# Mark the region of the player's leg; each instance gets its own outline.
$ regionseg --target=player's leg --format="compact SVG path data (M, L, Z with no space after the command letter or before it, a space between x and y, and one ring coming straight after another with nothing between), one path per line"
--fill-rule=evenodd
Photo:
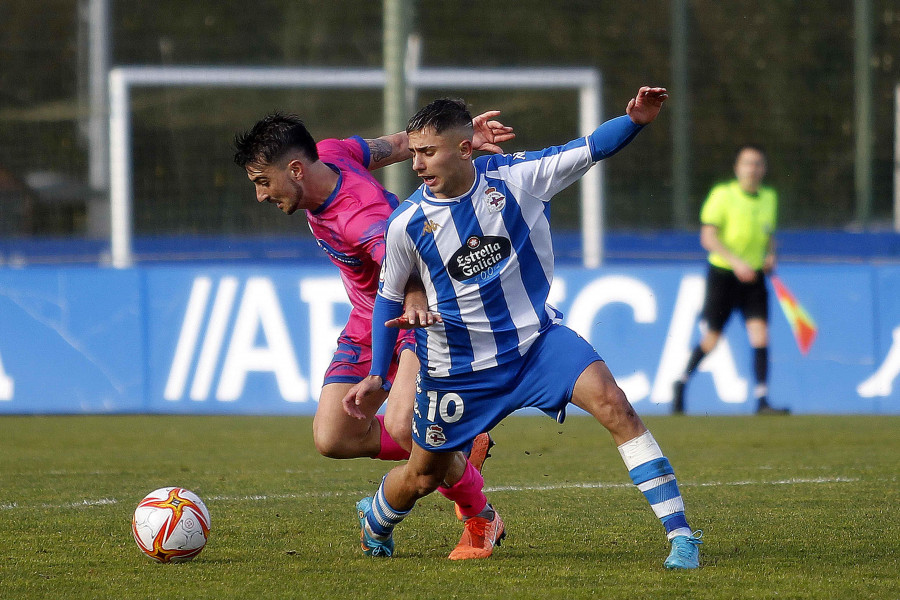
M385 460L405 460L409 455L409 442L405 447L397 442L388 432L384 416L376 414L385 398L369 406L361 407L367 418L362 420L351 417L344 410L342 399L352 386L359 382L368 374L371 358L371 348L355 342L349 332L357 332L363 325L351 318L338 340L338 347L331 363L326 371L313 426L314 440L318 451L325 456L333 458L346 458L369 457Z
M610 432L617 446L644 434L647 429L635 411L603 361L595 361L586 368L577 379L572 397L572 403L590 413Z
M753 370L755 382L753 390L753 396L757 405L757 411L769 408L767 399L768 395L768 325L766 320L759 318L748 318L745 323L746 329L752 352Z
M416 501L434 491L446 478L456 458L454 453L437 453L427 451L414 444L409 460L404 464L394 468L384 477L374 497L364 499L357 503L357 507L361 530L360 536L363 552L368 555L389 557L393 554L394 546L392 535L394 529L411 511Z
M740 307L744 317L746 330L753 355L752 359L755 382L753 393L756 404L756 411L760 414L788 414L789 410L772 408L768 402L769 350L768 303L768 290L766 286L764 273L760 272L755 282L745 285L742 291L741 303Z
M413 350L407 349L400 352L399 363L390 391L384 417L384 424L387 431L394 440L409 452L412 447L412 419L415 396L416 379L419 368L419 362Z
M730 316L734 306L734 290L737 280L733 272L710 265L707 275L704 304L701 313L701 319L703 334L698 344L693 348L687 364L682 374L675 382L673 388L673 414L683 414L685 406L685 389L688 382L700 363L717 345L725 325Z
M448 485L444 481L438 489L440 493L455 503L455 512L460 521L478 514L484 509L484 503L478 504L485 497L482 492L484 484L480 471L492 443L488 434L484 433L475 438L469 461L463 453L459 453L448 476L454 484ZM385 415L385 424L390 437L407 447L412 446L412 426L416 387L416 376L420 365L414 351L407 349L401 352L397 372L390 392Z
M577 379L572 397L572 403L588 412L610 431L634 483L645 496L655 514L661 521L672 544L671 552L665 563L666 568L695 568L699 566L699 554L697 546L703 533L693 534L686 519L683 502L673 469L657 443L633 409L603 361L596 361L587 367Z
M313 434L316 448L323 456L340 459L364 457L376 457L381 451L382 426L379 420L374 418L379 406L365 407L368 418L361 420L350 417L343 408L342 399L354 384L350 383L328 383L323 386L313 424Z
M504 535L503 522L484 496L482 475L458 449L468 449L476 433L492 426L505 414L500 403L484 403L483 398L493 398L492 393L466 392L462 397L445 389L429 389L434 383L426 380L416 386L415 409L410 416L413 421L413 451L407 464L393 471L384 479L378 493L371 499L365 499L358 505L361 521L364 546L376 544L393 544L386 536L402 519L418 498L437 489L458 505L465 518L465 530L460 543L450 555L450 559L484 558L491 555L493 548ZM438 385L453 389L453 384L442 380ZM445 450L440 452L428 451L425 447Z
M525 398L526 406L534 406L561 420L566 405L570 402L587 411L609 430L619 449L633 482L644 494L654 512L663 524L672 545L672 552L666 562L668 568L695 568L699 565L697 547L699 536L692 535L684 514L684 505L670 464L618 385L606 365L588 342L566 327L554 325L542 335L525 357L527 369L514 392Z

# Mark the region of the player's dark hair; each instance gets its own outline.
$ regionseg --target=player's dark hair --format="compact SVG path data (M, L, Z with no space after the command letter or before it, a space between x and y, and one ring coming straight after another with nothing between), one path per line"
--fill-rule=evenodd
M234 161L238 166L245 168L249 165L263 166L273 164L291 150L299 150L310 160L319 160L315 141L300 118L295 115L275 112L258 121L249 131L237 134L234 139L235 154Z
M417 112L408 122L406 129L406 133L417 132L429 128L437 134L441 134L446 131L459 128L466 128L472 131L472 119L464 100L456 98L442 98L432 102Z

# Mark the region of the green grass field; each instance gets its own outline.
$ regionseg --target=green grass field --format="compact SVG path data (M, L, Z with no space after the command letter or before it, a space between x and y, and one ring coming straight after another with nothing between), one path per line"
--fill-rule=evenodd
M513 417L493 432L498 444L484 469L490 498L507 522L508 537L490 560L455 562L444 559L461 534L450 503L438 495L426 498L396 531L397 553L393 559L370 559L360 553L354 501L375 491L386 464L368 459L337 461L319 457L312 447L310 418L121 416L83 417L0 417L0 598L348 598L352 599L555 598L900 598L900 417L659 417L646 420L676 470L692 526L705 530L700 571L670 572L661 567L668 549L661 527L641 495L632 485L609 435L588 418L571 418L562 426L542 417ZM135 505L149 490L168 485L187 487L203 497L212 515L212 536L204 552L190 564L160 565L141 555L130 534L130 518Z

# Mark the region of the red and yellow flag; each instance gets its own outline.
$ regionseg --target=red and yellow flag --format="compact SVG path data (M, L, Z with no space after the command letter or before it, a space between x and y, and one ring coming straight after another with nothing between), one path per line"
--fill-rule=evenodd
M780 305L787 319L802 355L808 354L818 332L816 324L812 318L792 293L777 276L773 275L769 277Z

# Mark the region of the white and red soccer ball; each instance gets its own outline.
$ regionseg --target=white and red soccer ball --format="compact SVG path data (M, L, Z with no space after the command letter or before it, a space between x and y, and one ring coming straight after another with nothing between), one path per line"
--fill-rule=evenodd
M206 544L210 529L210 516L207 508L199 496L188 490L178 487L165 487L153 491L140 502L133 515L132 530L136 543L145 554L156 561L164 563L189 561L199 554Z

